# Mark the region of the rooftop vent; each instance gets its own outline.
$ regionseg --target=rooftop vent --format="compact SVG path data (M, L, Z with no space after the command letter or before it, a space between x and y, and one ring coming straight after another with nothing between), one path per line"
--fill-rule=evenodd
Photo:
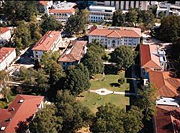
M51 38L54 36L50 35L48 36Z
M20 102L18 103L23 103L25 101L22 99L18 101Z
M4 131L6 127L1 127L1 129L0 127L1 131Z
M11 111L15 111L15 108L13 107L12 106Z

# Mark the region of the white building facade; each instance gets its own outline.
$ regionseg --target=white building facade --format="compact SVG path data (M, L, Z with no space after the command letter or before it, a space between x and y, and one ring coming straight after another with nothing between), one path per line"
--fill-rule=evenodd
M89 43L91 43L96 40L97 41L98 41L107 48L115 48L122 45L132 46L134 47L138 45L139 43L140 45L140 40L141 34L132 29L130 31L130 28L128 27L129 30L125 29L118 29L120 28L112 29L98 29L98 28L92 31L88 34L88 39ZM138 30L140 30L139 28Z
M48 10L48 14L53 16L57 19L56 20L63 22L66 22L70 16L75 14L75 10L74 8L76 5L76 3L70 2L60 2L58 1L54 3L51 9Z
M1 49L0 47L0 71L3 70L4 70L9 66L10 66L11 63L15 60L16 56L16 52L15 48L2 47Z
M147 10L149 5L149 1L104 1L104 5L109 6L113 6L117 9L116 10L120 9L123 10L127 10L131 8L138 8L142 10Z
M10 41L12 32L12 28L10 27L0 27L0 46L5 44Z
M93 5L89 6L89 21L91 22L95 22L108 21L112 21L113 12L115 11L115 7L103 6L96 6Z
M158 6L157 4L157 8L156 15L157 17L161 15L159 14L162 13L166 16L171 15L175 15L180 16L180 6L178 2L177 2L174 4L169 3L165 2L159 2Z

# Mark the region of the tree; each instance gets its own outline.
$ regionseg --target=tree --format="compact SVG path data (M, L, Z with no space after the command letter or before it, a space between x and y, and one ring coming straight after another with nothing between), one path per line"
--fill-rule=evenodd
M22 49L27 47L30 46L31 42L31 34L29 29L29 25L24 21L19 21L18 24L19 24L15 30L14 40L13 40L15 44L15 45L18 49Z
M57 116L61 117L63 118L62 129L61 133L71 133L76 131L81 128L89 125L90 123L91 125L92 115L90 111L87 107L82 106L80 103L75 100L75 97L70 94L69 91L58 91L57 94L55 104L57 108Z
M138 17L138 11L137 13L136 9L130 8L128 11L127 15L126 13L126 21L128 21L128 22L133 24L134 25L135 24L136 25Z
M105 51L103 46L97 42L92 42L94 43L89 44L88 50L84 57L83 56L82 62L88 69L90 76L93 76L95 74L102 73L104 70L104 66L102 58L105 54Z
M125 113L123 121L124 124L122 125L124 125L125 133L137 133L143 128L143 124L142 121L143 117L142 110L135 106L132 106L130 110Z
M41 59L40 63L45 71L46 71L47 75L48 73L49 75L52 68L52 64L56 63L59 57L59 52L55 51L56 52L48 52L44 53Z
M56 114L56 107L53 106L55 105L47 105L46 107L41 110L40 110L36 113L35 117L31 123L30 122L29 128L32 133L57 133L61 131L62 129L62 125L63 119L61 117L57 117Z
M113 20L112 25L115 26L123 26L125 22L125 15L123 14L121 10L116 10L113 14L112 22Z
M122 122L123 116L121 115L125 112L124 111L114 105L110 104L109 104L102 106L98 107L98 112L97 110L96 116L93 121L91 127L90 125L90 130L94 133L123 133L125 132L123 126L123 120Z
M98 108L98 112L97 110L96 116L93 121L91 127L90 125L90 130L94 133L100 133L98 132L107 133L135 133L139 132L142 128L142 118L143 116L141 111L138 107L132 106L130 110L126 112L118 107L110 103L99 107Z
M13 24L16 24L16 21L20 21L24 20L26 21L30 21L31 16L36 15L38 14L37 7L37 2L35 1L18 1L18 2L13 0L11 1L5 1L3 4L3 13L5 17L8 20Z
M127 46L119 46L121 47L117 47L111 54L110 53L111 57L110 61L117 63L118 64L116 64L119 69L124 69L122 68L126 69L131 66L134 62L134 59L135 53L132 49L131 47Z
M42 18L42 22L40 26L41 26L43 36L47 31L53 30L56 30L57 31L62 29L62 24L58 21L52 16L48 16L46 13Z
M36 42L43 36L41 34L41 30L39 24L36 19L35 17L35 20L32 16L32 20L29 24L29 28L31 36L31 38L34 44Z
M42 94L40 95L45 95L47 91L48 91L50 87L48 83L49 82L48 75L47 76L43 69L40 69L37 71L31 68L32 69L22 68L21 67L19 74L19 80L23 81L22 87L23 86L25 87L24 91L37 94L37 95Z
M138 96L137 99L135 101L135 106L138 106L143 112L145 120L150 120L153 115L154 115L155 109L155 104L156 106L155 102L157 97L156 92L157 89L151 86L147 87L143 87L142 89L138 89L139 98Z
M176 16L172 15L170 16L165 17L161 20L161 24L159 28L155 30L156 34L155 33L155 37L163 41L170 42L174 41L175 40L179 37L180 37L180 16ZM169 33L171 34L166 34Z
M80 65L69 67L68 70L66 72L66 77L64 85L64 89L70 90L70 91L73 95L77 95L84 91L85 90L89 89L90 85L89 80L89 74L88 69L82 64L78 64Z
M82 11L78 11L73 15L72 15L69 17L67 22L65 26L65 30L64 31L70 35L68 36L72 36L74 33L78 33L82 31L85 32L85 25L88 21L88 11L86 10L80 10Z

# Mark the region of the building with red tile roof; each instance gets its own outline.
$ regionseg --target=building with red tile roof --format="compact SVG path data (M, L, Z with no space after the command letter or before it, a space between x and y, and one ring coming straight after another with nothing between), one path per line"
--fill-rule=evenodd
M168 106L162 106L158 105L156 108L156 113L154 121L155 123L155 133L179 133L180 131L180 109L176 107Z
M180 79L171 77L170 72L166 71L149 71L149 79L151 84L156 88L157 88L158 94L157 92L158 96L167 97L175 97L179 96L178 91L179 86L180 88Z
M32 49L33 50L33 54L35 59L40 59L44 52L53 51L57 51L59 48L62 42L61 32L59 31L48 31L35 45Z
M51 9L49 9L48 14L53 16L57 19L56 20L63 22L66 22L70 16L75 14L75 8L74 8L76 5L76 3L70 2L57 2L59 1L55 2L54 3Z
M141 77L146 79L147 77L148 79L148 72L152 70L155 71L161 71L165 70L167 63L166 57L165 55L165 51L160 49L159 46L154 44L155 45L150 44L152 45L147 45L141 44L140 47L140 59L141 73Z
M128 27L106 27L102 28L99 27L95 28L93 29L95 30L89 30L91 31L87 34L89 43L93 42L95 40L99 41L102 44L108 48L115 47L119 47L117 46L124 45L135 46L140 43L141 31L142 30L138 28Z
M38 110L39 109L43 107L43 103L44 97L42 96L24 95L21 95L19 93L10 105L9 105L7 109L0 109L0 133L15 133L19 128L21 123L29 125L28 124L32 119L35 114Z
M87 41L81 41L75 40L71 42L68 47L61 56L58 61L64 66L62 67L66 67L70 65L74 65L79 63L81 59L84 55L86 53L86 49Z
M10 27L0 27L0 45L3 45L9 41L11 37L12 28Z
M13 61L16 57L16 52L15 48L3 47L1 47L0 50L0 70L3 70L7 68Z

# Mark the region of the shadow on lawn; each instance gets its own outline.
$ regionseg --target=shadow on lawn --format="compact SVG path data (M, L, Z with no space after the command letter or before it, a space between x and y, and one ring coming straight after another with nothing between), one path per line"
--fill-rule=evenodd
M118 83L111 83L109 84L113 87L120 87L120 84Z

